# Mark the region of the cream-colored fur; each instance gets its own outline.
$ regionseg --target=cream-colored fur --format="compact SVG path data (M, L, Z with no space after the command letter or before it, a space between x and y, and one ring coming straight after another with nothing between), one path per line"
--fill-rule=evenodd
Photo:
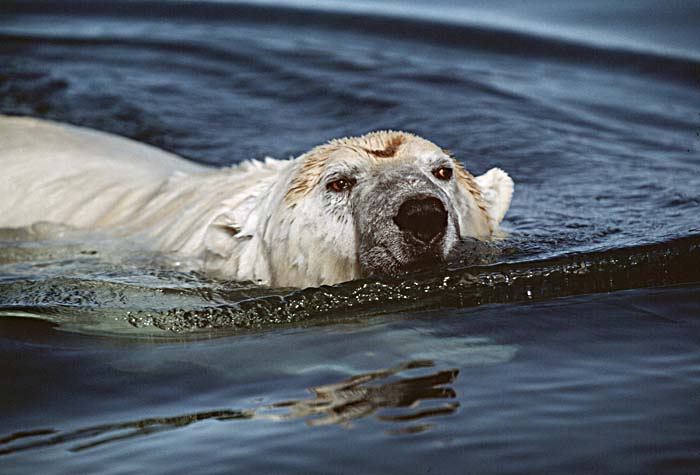
M0 227L22 227L45 221L92 230L108 230L116 236L137 237L153 248L186 257L200 270L236 280L251 280L278 286L305 286L346 281L360 276L351 223L342 217L325 215L318 198L325 188L321 182L325 168L338 161L355 161L359 167L375 167L446 153L433 144L410 134L382 132L359 138L331 142L293 160L248 161L233 167L218 169L198 165L152 147L102 132L30 118L0 116ZM459 215L462 237L489 238L495 231L509 205L513 188L512 181L502 170L494 169L475 179L458 167L454 185L467 212ZM400 152L385 160L370 156L372 151L386 146L388 139L398 134L404 142ZM334 230L336 221L350 227Z

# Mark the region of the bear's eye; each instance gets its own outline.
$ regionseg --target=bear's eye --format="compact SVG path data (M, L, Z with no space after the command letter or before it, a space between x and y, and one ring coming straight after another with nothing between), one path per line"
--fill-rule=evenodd
M326 184L327 190L332 191L338 193L351 189L355 184L354 180L349 179L345 178L340 178L330 182Z
M440 167L433 171L434 176L439 179L445 181L450 180L453 174L453 169L449 167Z

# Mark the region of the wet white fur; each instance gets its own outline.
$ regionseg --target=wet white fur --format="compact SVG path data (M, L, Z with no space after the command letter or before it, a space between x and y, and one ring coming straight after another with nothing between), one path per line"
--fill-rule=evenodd
M291 208L284 203L284 197L304 155L293 160L248 161L234 167L218 169L202 166L149 146L102 132L30 118L0 116L0 227L25 227L41 221L94 230L108 230L114 235L140 238L152 248L186 257L196 268L225 278L256 281L270 285L299 287L339 282L360 277L351 218L326 214L319 197L323 190L317 188ZM500 222L509 205L513 187L511 179L502 170L494 169L477 178L492 225ZM342 232L327 232L335 226L342 228Z

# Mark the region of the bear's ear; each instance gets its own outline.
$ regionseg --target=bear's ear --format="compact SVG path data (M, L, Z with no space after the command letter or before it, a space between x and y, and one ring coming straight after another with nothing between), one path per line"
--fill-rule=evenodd
M513 181L508 174L499 168L493 168L484 174L475 178L475 180L480 189L489 217L494 224L499 224L503 219L510 205L513 193L514 185Z

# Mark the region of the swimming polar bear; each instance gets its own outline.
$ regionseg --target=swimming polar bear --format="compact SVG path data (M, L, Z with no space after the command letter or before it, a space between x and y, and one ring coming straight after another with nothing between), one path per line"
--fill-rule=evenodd
M199 165L152 147L102 132L31 118L0 116L0 227L25 227L41 221L144 239L153 248L189 258L195 268L216 276L277 286L302 287L336 283L380 273L392 273L445 260L461 238L489 239L495 234L509 206L513 191L513 180L497 167L474 179L448 152L420 137L406 132L380 131L357 137L333 140L291 160L253 160L228 168L216 169Z

